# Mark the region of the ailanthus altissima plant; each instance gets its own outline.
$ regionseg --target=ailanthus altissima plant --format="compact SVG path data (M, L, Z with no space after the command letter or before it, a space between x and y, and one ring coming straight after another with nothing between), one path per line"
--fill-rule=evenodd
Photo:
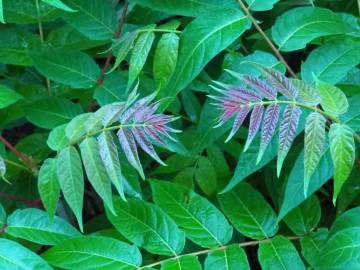
M0 180L0 255L0 270L43 270L58 269L81 270L252 270L359 269L360 239L360 169L359 145L360 127L360 30L358 1L237 0L0 0Z

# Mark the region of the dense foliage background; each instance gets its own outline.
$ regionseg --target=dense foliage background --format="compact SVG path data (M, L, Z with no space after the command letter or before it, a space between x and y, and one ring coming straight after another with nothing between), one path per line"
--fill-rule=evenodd
M359 1L350 0L30 0L0 0L0 175L3 180L0 185L0 269L73 269L172 269L192 270L289 269L360 269L360 164L358 147L360 139L360 46Z

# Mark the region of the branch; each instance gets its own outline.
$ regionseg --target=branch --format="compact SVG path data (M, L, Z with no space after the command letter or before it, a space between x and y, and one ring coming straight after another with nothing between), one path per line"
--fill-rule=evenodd
M116 39L120 37L125 20L126 15L128 7L128 0L125 0L125 1L121 17L119 23L117 32L114 34L114 38ZM112 52L109 52L105 61L105 63L100 76L97 82L98 85L100 85L103 83L105 76L106 72L110 65L110 63L113 57Z
M38 168L37 170L37 166L33 159L25 154L19 151L8 141L2 136L0 134L0 141L4 143L7 148L12 152L22 161L23 161L26 166L31 169L31 171L37 174Z
M196 256L211 253L209 252L218 251L225 250L225 249L231 245L235 245L234 244L230 244L229 246L221 246L216 248L203 250L186 254L181 255L156 262L148 265L142 266L137 268L137 270L139 270L147 268L151 268L162 264L165 262L171 261L173 260L177 260L182 257L189 256ZM252 241L240 243L238 243L238 246L241 247L254 246L263 243L270 242L274 239L270 238L266 238L268 239ZM288 240L298 240L302 237L294 236L290 236L292 237L287 237Z
M239 4L241 8L245 14L252 22L256 29L264 39L271 49L275 54L280 61L284 64L289 73L293 78L297 78L296 74L288 64L282 55L279 50L273 43L266 34L261 28L258 24L256 20L252 15L249 10L244 4L242 1L243 0L238 0Z
M41 203L39 199L32 200L27 198L21 197L15 195L3 193L0 193L0 200L1 198L4 199L13 200L19 202L27 204L28 207L33 207Z

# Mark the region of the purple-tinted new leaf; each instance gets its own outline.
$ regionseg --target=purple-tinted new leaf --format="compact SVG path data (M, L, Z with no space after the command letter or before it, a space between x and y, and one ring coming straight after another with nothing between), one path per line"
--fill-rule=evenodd
M248 137L244 148L244 152L246 151L255 137L260 127L261 122L263 114L264 108L264 106L260 104L256 104L258 105L255 105L253 110L251 114L250 120Z
M135 140L130 130L126 129L119 129L117 133L117 135L119 139L120 144L124 152L127 159L132 166L138 171L140 175L143 179L145 178L144 174L139 158Z
M265 82L255 77L251 76L244 76L243 78L243 82L249 87L255 90L267 99L272 100L276 99L277 95L277 92L275 88L271 87Z
M242 124L248 114L250 110L248 106L245 106L241 108L234 120L234 125L233 123L232 129L230 133L225 142L228 142L235 134L238 131Z
M262 69L267 76L269 81L272 85L279 92L289 99L293 99L297 97L298 95L298 91L297 89L288 78L279 72L275 70L266 68Z
M269 106L268 106L265 113L262 129L261 141L260 146L259 153L257 159L257 165L261 160L263 155L268 145L272 138L278 123L279 116L280 112L280 106L277 104L273 104Z
M280 125L279 144L278 152L277 167L277 176L279 177L281 170L283 162L295 138L296 134L296 130L298 126L299 120L301 113L301 109L293 105L288 105L285 110L283 114L283 118Z

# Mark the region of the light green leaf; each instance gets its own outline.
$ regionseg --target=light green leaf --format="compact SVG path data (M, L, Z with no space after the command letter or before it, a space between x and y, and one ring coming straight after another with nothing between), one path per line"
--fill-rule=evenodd
M94 137L87 137L80 145L81 155L87 176L90 182L95 190L103 200L105 204L110 210L113 213L115 213L112 198L111 182L104 165L100 155L100 151L98 143Z
M179 254L183 250L185 241L184 233L180 231L174 221L167 216L163 211L156 206L145 201L137 199L129 199L126 203L119 198L115 198L114 201L116 216L107 210L106 213L110 221L121 234L127 238L127 239L151 253L172 256Z
M66 136L70 142L70 143L78 140L83 137L86 133L86 124L89 118L92 114L90 113L85 113L79 115L75 117L66 125L65 132Z
M122 199L126 201L123 188L123 177L120 164L118 151L113 138L111 132L102 132L97 139L99 146L100 156L104 165L107 174L111 181L114 185Z
M258 256L260 264L263 270L285 270L289 269L296 270L305 270L306 268L293 244L288 239L283 236L275 236L271 241L267 242L260 243L258 252Z
M51 50L45 50L33 52L31 55L35 68L43 75L54 81L67 85L73 88L90 88L95 85L100 74L100 70L94 60L86 54L78 51L72 51L61 49L55 49Z
M13 241L2 238L0 238L0 268L3 270L15 270L13 269L20 270L52 270L52 269L45 260L44 260L35 253L26 248L19 244Z
M257 11L262 11L271 10L276 3L280 1L278 0L245 0L248 5L248 7L250 10Z
M289 10L277 18L275 23L271 30L272 30L272 37L274 41L278 46L281 51L291 51L301 49L305 47L307 43L318 37L330 35L345 34L349 31L349 28L340 15L337 14L328 9L317 7L300 7Z
M121 38L114 41L112 47L113 52L116 56L116 60L112 68L108 73L110 73L114 71L121 63L123 61L134 46L135 39L136 39L138 34L135 30L134 32L126 32Z
M347 230L347 229L360 227L360 207L355 207L345 212L336 218L336 219L331 227L329 234L330 236L335 234L343 230Z
M5 23L3 12L3 5L2 0L0 0L0 22Z
M199 245L206 248L212 248L224 245L229 242L232 236L232 228L222 213L206 199L200 196L187 187L164 181L152 180L150 181L153 192L153 200L183 229L187 237L194 242Z
M343 230L330 237L326 243L321 250L319 255L314 265L315 268L319 270L338 269L348 269L354 270L360 268L360 228L358 227Z
M313 195L297 207L290 212L284 219L285 222L292 231L297 235L302 236L307 234L311 232L316 227L320 220L321 214L321 210L320 203L316 195Z
M82 113L82 109L80 105L72 102L66 99L58 98L46 98L27 104L24 108L26 117L28 121L39 127L47 129L51 129L65 123L69 121L78 114Z
M253 239L261 239L268 238L274 235L278 231L277 219L274 211L262 195L258 192L250 185L245 182L242 182L229 192L220 195L219 198L220 204L225 214L236 229L242 234Z
M57 174L60 186L63 193L66 201L70 207L73 211L78 221L79 226L81 231L83 231L82 224L82 210L83 206L84 184L84 180L82 166L80 157L75 147L69 146L60 151L57 158Z
M306 196L309 184L310 179L319 163L324 151L324 147L326 139L326 134L325 130L326 120L322 115L316 112L312 112L307 118L305 126L304 149L304 195Z
M155 34L151 31L147 31L139 34L135 42L135 44L130 58L129 69L129 76L128 80L127 89L130 89L136 79L139 75L144 66L151 48L153 42L155 38ZM145 30L148 28L144 28Z
M75 12L77 11L72 9L66 5L60 0L41 0L44 2L52 6L65 11L71 12Z
M4 158L0 156L0 178L6 182L11 183L6 179L6 175L5 177L7 169L6 164Z
M346 97L344 93L338 88L330 84L318 81L317 84L317 88L319 89L321 97L322 98L321 105L325 111L334 116L337 117L342 114L346 112L347 112L349 105Z
M322 228L315 232L312 232L308 235L300 239L301 251L303 256L306 260L311 266L315 266L314 265L319 256L321 248L323 247L327 239L328 235L328 230L324 228Z
M186 255L188 256L184 256L162 263L160 270L183 270L187 269L196 270L202 270L202 269L201 265L196 256Z
M38 23L39 20L43 22L48 22L56 20L60 14L59 10L51 6L41 2L39 4L40 16L38 16L36 2L32 0L23 0L19 1L7 0L2 0L3 4L3 8L4 18L7 23L24 24L33 24Z
M205 270L250 270L249 263L245 252L239 245L236 244L225 247L223 250L212 251L214 252L209 253L205 260L204 267Z
M47 145L53 150L55 151L59 151L70 143L67 137L66 138L65 130L67 126L67 124L63 124L53 129L50 133L47 141Z
M6 223L6 219L7 215L5 210L2 204L0 204L0 227L2 228Z
M51 220L54 216L56 211L57 205L60 195L60 187L59 182L57 177L56 164L56 159L50 158L45 160L40 169L38 179L38 189L42 203L43 203L45 208L48 213Z
M299 95L299 99L304 103L311 106L315 106L319 104L321 102L321 98L319 90L315 88L301 80L295 79L291 79L292 84L298 89Z
M174 74L167 87L162 90L159 94L160 97L173 97L187 86L201 71L206 64L216 55L228 46L246 30L250 28L251 25L249 20L241 12L231 10L230 11L218 12L204 17L200 17L194 20L189 24L187 26L180 37L181 41L179 51L179 56Z
M158 90L166 86L174 71L176 66L178 55L179 42L179 38L176 34L172 33L167 33L162 36L159 41L157 47L155 51L153 67L153 71L154 79L157 85Z
M13 104L22 98L22 96L15 91L11 89L4 85L0 85L0 109L2 109L9 106L9 105Z
M67 222L61 218L56 216L52 221L49 218L47 213L41 210L34 208L29 208L22 210L18 209L8 217L7 222L6 233L14 237L24 239L36 243L44 245L55 245L64 241L64 240L78 236L80 236L79 232Z
M360 49L360 42L342 38L331 42L327 42L317 48L310 53L306 60L301 66L301 76L303 80L310 84L314 83L314 78L317 78L322 81L333 84L339 83L346 75L346 74L360 63L360 54L358 53Z
M44 259L53 265L65 269L74 270L72 269L83 270L114 270L112 269L127 270L138 269L142 262L141 254L137 247L120 241L113 238L98 236L87 236L67 240L46 251L43 255Z
M117 25L117 15L115 10L112 6L111 2L107 0L94 0L90 1L86 0L67 0L66 3L69 7L77 11L72 13L68 12L62 13L62 18L69 24L87 37L92 40L107 40L111 39L114 35L116 31Z
M349 176L352 170L355 160L355 144L352 130L348 125L342 124L333 123L330 127L329 133L330 147L330 151L331 155L334 165L335 169L334 178L334 187L333 202L335 202L338 195L344 183Z
M216 172L210 160L203 156L201 156L197 161L197 165L194 172L195 181L204 193L208 196L209 196L213 195L216 191L217 182L216 181Z

